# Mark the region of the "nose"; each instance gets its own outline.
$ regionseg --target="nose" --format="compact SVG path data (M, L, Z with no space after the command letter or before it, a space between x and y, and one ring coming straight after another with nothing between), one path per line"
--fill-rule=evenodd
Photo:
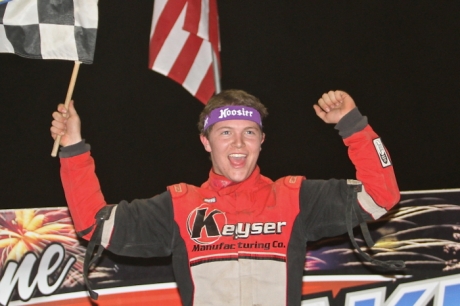
M244 145L244 141L241 135L235 135L234 142L233 141L233 146L236 148L242 148Z

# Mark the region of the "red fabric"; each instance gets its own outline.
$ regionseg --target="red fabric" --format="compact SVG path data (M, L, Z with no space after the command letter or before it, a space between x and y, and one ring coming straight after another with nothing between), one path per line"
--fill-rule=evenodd
M61 178L67 202L76 231L79 232L91 227L95 222L95 217L98 211L106 205L97 176L95 174L95 167L93 158L90 155L90 151L70 158L61 158ZM93 231L83 237L89 241Z
M378 205L388 210L399 202L400 196L399 190L395 176L393 166L382 168L379 157L372 141L379 137L368 124L362 131L355 133L349 137L344 139L345 146L348 146L348 152L350 159L354 162L356 169L356 178L362 182L367 192Z

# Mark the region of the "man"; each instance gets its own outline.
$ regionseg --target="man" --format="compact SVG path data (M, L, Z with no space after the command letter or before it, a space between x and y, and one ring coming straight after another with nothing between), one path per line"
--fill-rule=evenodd
M257 162L264 138L262 122L268 111L257 98L241 90L227 90L211 98L201 114L198 125L202 144L210 154L212 165L208 180L200 187L180 183L169 187L166 192L149 199L137 200L130 203L124 201L114 206L107 206L101 192L88 146L81 137L79 117L72 103L67 111L62 104L53 115L51 136L61 135L61 175L67 201L76 229L84 238L89 239L94 231L96 214L100 223L92 239L110 251L120 255L139 257L166 256L172 254L173 267L183 305L300 305L302 279L307 242L348 232L345 217L350 207L350 190L346 180L307 180L303 177L289 176L275 182L261 175ZM359 208L358 217L353 217L353 225L357 224L357 219L372 220L378 218L399 201L399 192L389 156L378 136L367 123L367 118L361 115L351 97L343 91L330 91L322 95L314 107L317 116L327 123L334 123L349 149L349 156L357 171L356 176L362 183L362 191L358 193Z

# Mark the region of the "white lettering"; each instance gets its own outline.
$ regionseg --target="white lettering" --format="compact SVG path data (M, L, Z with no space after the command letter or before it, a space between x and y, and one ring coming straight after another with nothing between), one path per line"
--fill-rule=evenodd
M220 110L220 114L218 117L218 119L228 118L226 117L230 116L234 116L236 115L241 116L252 117L253 115L253 111L249 111L243 108L240 110L231 110L227 108L226 109L222 109Z
M264 234L274 234L276 231L276 224L274 223L266 223L264 224L264 228L263 230Z
M287 223L283 221L278 222L256 223L238 223L234 225L232 224L227 224L223 226L221 231L223 236L233 236L237 239L243 238L247 238L251 235L257 235L264 234L262 235L277 234L281 234L283 230L283 227L287 225Z
M250 223L246 223L244 229L243 227L243 223L238 223L236 232L235 239L240 238L245 238L249 237L250 229L251 229L251 225Z
M30 299L37 286L41 294L50 295L59 288L68 272L76 260L73 256L69 257L57 280L52 284L49 283L50 277L60 266L63 261L65 251L62 245L58 244L51 244L44 252L40 260L37 273L31 283L32 270L38 257L33 253L27 253L23 258L19 267L17 262L13 261L8 262L0 283L0 305L7 305L17 283L18 294L21 300L25 301ZM54 263L52 264L54 258Z
M263 223L256 223L252 224L251 234L256 235L258 235L262 233L263 227Z
M276 233L279 234L283 233L282 232L281 226L282 228L282 226L286 226L286 222L278 222L277 225L277 229Z
M225 225L224 225L222 229L222 235L225 236L229 236L233 235L233 234L235 231L235 225L229 224Z

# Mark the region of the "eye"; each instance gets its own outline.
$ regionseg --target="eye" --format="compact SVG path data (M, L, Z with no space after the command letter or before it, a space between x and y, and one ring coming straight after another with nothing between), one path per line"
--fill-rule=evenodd
M224 132L223 130L221 134L224 135L229 135L230 133L230 131L226 130L224 130Z

